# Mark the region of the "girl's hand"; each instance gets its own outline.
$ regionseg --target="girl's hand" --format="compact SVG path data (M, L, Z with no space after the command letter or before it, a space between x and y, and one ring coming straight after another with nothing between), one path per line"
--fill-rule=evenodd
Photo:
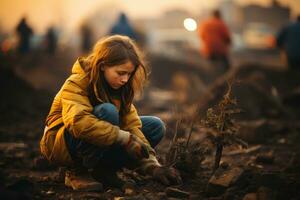
M125 147L126 150L130 157L131 157L137 160L140 160L144 158L149 158L149 151L145 143L140 139L136 136L127 131L120 130L116 140L116 142Z
M131 157L137 160L140 160L145 158L149 158L149 152L147 147L141 139L140 139L136 136L132 134L130 134L130 137L128 142L125 148L126 148L126 150Z
M169 167L162 166L154 168L154 169L152 174L153 178L159 181L165 185L175 185L183 183L180 175L178 171L174 168L170 167Z

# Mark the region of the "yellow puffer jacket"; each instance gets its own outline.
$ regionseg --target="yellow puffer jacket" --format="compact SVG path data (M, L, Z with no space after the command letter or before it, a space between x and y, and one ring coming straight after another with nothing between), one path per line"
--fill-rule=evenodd
M122 125L120 128L111 124L111 123L96 118L92 113L93 107L90 103L87 91L88 83L88 79L80 64L80 59L77 60L72 69L72 74L65 82L60 90L55 97L46 120L46 125L43 136L40 142L40 148L43 155L52 163L60 165L69 165L73 163L67 149L64 137L64 132L66 130L75 137L83 140L89 143L102 147L109 146L115 142L119 129L126 130L142 139L145 143L149 145L149 143L141 131L141 121L134 106L132 105L129 113L124 116L122 120ZM119 109L119 103L116 103L117 108Z

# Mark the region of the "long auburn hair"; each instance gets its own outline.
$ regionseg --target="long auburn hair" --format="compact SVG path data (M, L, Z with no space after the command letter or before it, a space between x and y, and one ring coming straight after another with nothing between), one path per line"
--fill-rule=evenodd
M112 98L109 92L109 85L104 77L104 73L101 69L105 66L110 67L123 64L130 60L134 66L134 70L126 84L120 88L120 114L121 116L129 112L131 104L132 104L135 94L141 94L143 90L144 85L147 80L149 73L147 66L145 64L144 58L141 52L133 40L126 36L116 35L101 38L95 45L92 52L86 57L82 59L84 69L87 73L89 80L88 93L89 91L89 98L91 102L94 106L101 102L108 102L112 103Z

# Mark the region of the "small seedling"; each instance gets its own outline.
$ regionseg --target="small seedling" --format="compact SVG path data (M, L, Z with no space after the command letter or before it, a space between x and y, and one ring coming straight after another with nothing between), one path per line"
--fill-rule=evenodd
M222 156L222 151L225 146L238 145L246 149L247 145L244 141L237 137L237 133L239 129L239 127L233 118L233 115L241 112L241 109L236 108L237 104L236 99L232 99L230 95L232 90L232 83L228 83L228 89L222 100L215 106L207 110L205 118L201 120L201 124L203 128L206 133L208 138L216 148L215 155L215 161L213 171L214 172L219 168L219 164Z

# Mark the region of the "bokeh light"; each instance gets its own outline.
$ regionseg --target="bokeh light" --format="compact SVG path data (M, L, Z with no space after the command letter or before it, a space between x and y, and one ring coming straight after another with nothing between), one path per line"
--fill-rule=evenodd
M195 31L197 28L197 24L195 20L191 18L186 18L183 23L185 28L189 31Z

